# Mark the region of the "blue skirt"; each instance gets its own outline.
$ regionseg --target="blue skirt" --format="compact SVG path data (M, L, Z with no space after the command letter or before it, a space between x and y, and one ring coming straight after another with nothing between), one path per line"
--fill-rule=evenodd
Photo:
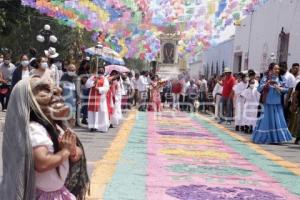
M261 119L259 120L258 121L254 130L252 138L253 142L259 144L278 144L292 140L292 137L290 132L288 129L284 115L283 109L281 104L265 104L264 107L264 112Z

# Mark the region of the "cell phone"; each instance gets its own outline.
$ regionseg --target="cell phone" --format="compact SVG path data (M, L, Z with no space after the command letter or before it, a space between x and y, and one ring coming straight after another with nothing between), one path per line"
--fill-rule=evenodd
M270 81L269 83L272 85L279 84L275 81Z

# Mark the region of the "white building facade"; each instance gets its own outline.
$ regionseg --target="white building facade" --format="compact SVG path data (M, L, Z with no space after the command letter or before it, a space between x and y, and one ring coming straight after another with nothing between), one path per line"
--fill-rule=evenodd
M251 69L261 72L265 71L268 67L269 63L274 62L287 62L289 67L296 62L300 62L300 25L299 21L300 17L300 0L270 0L270 1L256 11L255 11L241 22L241 25L236 27L236 31L234 43L233 58L233 70L236 71Z
M202 74L208 76L206 77L210 77L216 74L221 74L223 70L223 68L227 67L232 69L233 63L233 56L234 38L233 38L216 45L218 46L211 47L205 51L203 53L200 59L200 61L194 63L190 63L189 66L189 71L191 75L197 75Z
M300 0L269 0L266 4L256 10L250 15L243 20L239 26L236 26L235 37L222 43L203 52L202 56L198 62L189 64L190 70L190 74L205 74L210 76L216 73L217 67L220 71L224 66L231 68L234 73L250 69L253 69L258 72L262 72L266 70L271 62L286 62L290 68L293 63L300 63L300 11Z

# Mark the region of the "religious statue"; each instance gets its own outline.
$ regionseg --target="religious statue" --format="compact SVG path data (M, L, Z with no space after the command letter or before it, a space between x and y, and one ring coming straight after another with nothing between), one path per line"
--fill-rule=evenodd
M169 64L173 64L174 62L175 48L173 44L171 43L166 43L164 46L163 51L164 59L163 63Z

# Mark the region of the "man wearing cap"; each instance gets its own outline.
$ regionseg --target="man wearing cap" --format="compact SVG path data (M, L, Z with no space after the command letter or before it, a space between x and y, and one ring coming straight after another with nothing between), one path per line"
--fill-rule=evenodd
M235 84L236 81L232 74L231 70L229 68L225 68L224 71L225 79L224 77L223 84L223 88L221 102L221 111L222 115L220 119L219 123L223 123L226 119L228 125L229 124L230 124L233 118L233 88Z

